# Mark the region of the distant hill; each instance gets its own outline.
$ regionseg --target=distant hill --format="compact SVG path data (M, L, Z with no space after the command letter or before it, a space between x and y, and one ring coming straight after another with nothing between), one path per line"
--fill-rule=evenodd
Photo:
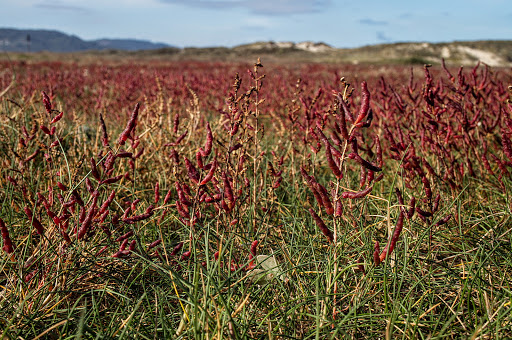
M490 66L499 67L508 67L512 66L512 41L500 41L486 40L484 41L458 41L441 43L411 42L398 43L367 46L355 49L345 50L344 54L355 62L360 62L365 63L378 61L383 62L418 64L440 64L443 58L448 64L457 65L473 65L479 61Z
M249 44L240 45L233 48L235 50L242 51L246 50L261 51L276 51L274 52L283 51L304 51L316 53L323 52L327 52L335 50L335 48L325 43L321 42L315 42L307 41L298 43L288 42L281 42L267 41L265 42L257 42Z
M336 48L321 42L278 42L270 41L239 45L231 48L223 47L212 47L165 48L156 50L136 52L132 55L159 57L171 60L214 60L231 61L252 60L259 57L267 61L278 62L309 62L332 63L371 64L399 64L403 65L418 64L440 64L444 58L446 64L454 66L473 66L479 61L493 67L512 67L512 41L500 41L486 40L484 41L460 41L440 43L416 42L408 42L372 45L355 48Z
M20 53L45 51L64 53L77 53L76 58L80 58L84 52L107 57L120 58L127 56L145 58L159 58L169 60L240 61L252 60L259 57L267 61L278 62L308 62L370 64L440 64L443 58L447 64L455 66L474 65L479 61L494 67L512 67L512 40L459 41L438 43L420 42L407 42L372 45L355 48L336 48L322 42L279 42L269 41L257 42L230 47L191 47L181 48L149 41L128 39L103 39L87 41L73 35L69 35L56 31L38 30L0 29L0 50ZM38 58L34 53L31 58Z
M493 67L512 67L512 41L500 41L486 40L484 41L459 41L442 43L410 42L372 45L355 48L335 48L323 43L304 42L295 44L290 42L259 42L234 47L231 53L242 54L256 54L260 56L278 57L283 58L290 57L296 60L304 60L320 62L340 62L357 64L362 63L395 64L440 64L443 58L447 64L456 65L474 65L479 61Z
M47 30L0 29L0 51L21 52L38 52L42 51L57 52L75 52L93 50L123 50L127 51L146 50L165 48L172 47L162 43L155 43L143 40L125 39L104 39L87 41L73 35L68 35L59 31Z

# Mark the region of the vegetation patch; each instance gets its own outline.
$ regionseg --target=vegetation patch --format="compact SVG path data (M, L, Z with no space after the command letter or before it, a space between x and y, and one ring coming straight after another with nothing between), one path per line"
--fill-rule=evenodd
M0 62L0 162L0 229L3 247L0 262L0 320L3 338L295 338L506 338L511 336L511 217L512 115L510 71L478 64L470 70L436 66L367 66L302 63L241 63L155 60L87 60L79 62L39 61Z

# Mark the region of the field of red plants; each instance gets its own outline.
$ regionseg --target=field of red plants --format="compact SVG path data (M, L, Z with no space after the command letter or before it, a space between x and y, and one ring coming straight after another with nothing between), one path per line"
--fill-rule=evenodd
M190 62L127 61L98 63L0 61L0 178L2 253L0 260L0 324L4 337L21 338L227 338L487 338L512 336L512 276L510 200L512 161L512 72L508 69L493 69L481 64L467 70L437 65L424 67L309 64Z

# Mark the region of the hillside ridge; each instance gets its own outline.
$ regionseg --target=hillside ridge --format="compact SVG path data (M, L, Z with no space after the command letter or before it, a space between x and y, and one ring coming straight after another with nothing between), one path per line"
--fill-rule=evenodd
M154 43L146 40L130 39L108 39L106 38L88 41L82 39L77 36L68 34L53 30L14 29L8 28L0 28L0 51L15 52L40 52L44 51L53 52L76 52L94 50L123 50L128 51L147 50L172 47L170 45L162 43Z
M256 57L263 57L272 61L327 62L375 64L439 64L444 59L449 65L473 65L479 61L492 67L512 67L512 40L459 41L435 43L425 42L404 42L370 45L353 48L337 48L323 42L304 41L300 42L278 41L262 41L230 47L188 47L180 48L166 44L134 39L102 39L87 41L76 36L49 30L24 30L0 28L0 52L8 52L25 53L29 52L78 53L86 52L96 54L122 56L126 54L133 56L160 58L175 60L221 60L232 61Z

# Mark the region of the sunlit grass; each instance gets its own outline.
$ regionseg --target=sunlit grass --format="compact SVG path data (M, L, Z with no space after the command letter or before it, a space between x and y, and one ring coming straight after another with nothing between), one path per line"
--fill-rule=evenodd
M383 178L365 198L343 199L343 215L331 217L318 203L300 172L301 165L325 188L334 204L339 192L363 190L370 182L361 182L360 165L345 157L342 179L336 179L327 161L322 141L313 137L314 128L322 129L334 146L331 135L338 111L333 91L351 93L346 99L355 115L361 103L359 87L341 83L322 65L302 65L302 81L296 80L292 66L271 66L277 74L260 78L266 68L251 65L252 76L230 73L236 66L197 63L181 65L188 78L181 79L175 67L166 79L166 67L132 66L129 75L125 66L101 68L94 64L72 76L68 65L43 64L32 84L18 83L2 96L0 135L1 172L1 215L14 246L14 253L3 252L0 262L0 323L4 336L11 338L207 338L296 338L508 338L511 329L510 177L493 157L489 159L493 175L482 165L481 154L494 155L510 172L510 161L502 145L510 113L503 108L500 123L492 127L498 109L506 107L505 76L499 70L485 78L483 71L475 68L473 81L469 72L463 87L433 72L444 84L430 109L423 77L407 80L408 69L382 79L371 69L357 68L357 80L367 79L375 117L370 127L356 131L361 156L376 163L373 135L379 135L384 156ZM406 218L395 249L379 266L374 261L375 240L386 246L402 209L408 210L411 196L430 216ZM481 111L479 127L460 128L458 102ZM133 115L135 102L141 102L140 112L124 146L117 140ZM307 209L315 210L335 236L332 244L320 231ZM267 255L278 265L257 277L256 255ZM423 169L433 190L433 198L428 197L418 169ZM212 152L203 154L208 136L206 122L210 122L213 138ZM216 158L219 164L213 179L200 186ZM109 145L105 146L98 112L105 116ZM41 90L50 93L52 109L44 109ZM114 198L103 215L97 212L114 190ZM390 129L400 150L394 151L384 128ZM436 145L443 145L455 161L441 157ZM46 229L40 236L33 228L35 216ZM91 213L91 221L82 238L77 235ZM420 165L414 170L411 153L414 147ZM399 188L406 202L400 206L394 189ZM445 108L449 112L429 115L421 112ZM56 127L53 136L42 131L41 126ZM118 155L110 169L105 165L110 155ZM58 112L64 112L62 121L49 123ZM1 81L5 89L11 79L6 72ZM464 155L472 156L472 176ZM102 82L88 77L110 74ZM83 207L73 201L77 194L84 200ZM437 209L432 204L437 193L441 196ZM97 166L98 178L93 174L92 157ZM425 160L433 167L434 175L426 170ZM47 210L37 193L49 201ZM251 251L252 242L259 241L254 255ZM486 140L487 151L475 141ZM151 72L151 83L140 80ZM28 220L24 207L34 212ZM420 126L431 141L421 137ZM437 223L450 214L447 224ZM56 223L48 210L61 219ZM148 249L156 239L162 243Z

